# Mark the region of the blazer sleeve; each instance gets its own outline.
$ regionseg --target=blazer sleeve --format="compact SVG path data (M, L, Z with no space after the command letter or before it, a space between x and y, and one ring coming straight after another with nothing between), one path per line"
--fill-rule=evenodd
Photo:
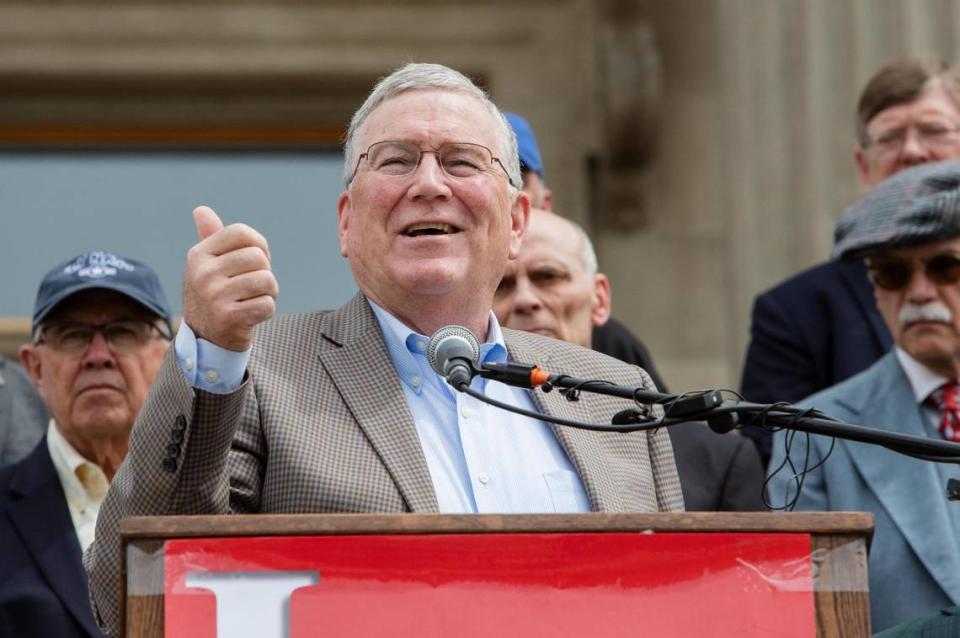
M251 381L247 378L241 387L227 395L215 395L195 390L186 383L172 349L166 358L131 433L128 456L115 476L98 516L96 539L83 558L90 580L91 598L97 620L107 636L118 636L120 631L118 602L121 556L119 525L120 519L131 516L222 514L233 511L252 512L258 509L264 452L257 421L258 412Z

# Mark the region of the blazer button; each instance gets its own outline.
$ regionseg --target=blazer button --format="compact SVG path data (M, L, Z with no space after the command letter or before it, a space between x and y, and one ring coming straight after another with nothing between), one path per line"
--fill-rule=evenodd
M187 424L185 416L181 414L176 417L175 426L178 430L183 431L187 428Z
M171 432L171 440L176 443L182 443L184 439L184 431L176 429Z
M165 471L169 473L174 473L177 468L177 463L175 458L167 457L162 461L162 466Z
M167 446L167 453L169 457L175 458L179 456L181 452L181 446L176 443L172 443Z

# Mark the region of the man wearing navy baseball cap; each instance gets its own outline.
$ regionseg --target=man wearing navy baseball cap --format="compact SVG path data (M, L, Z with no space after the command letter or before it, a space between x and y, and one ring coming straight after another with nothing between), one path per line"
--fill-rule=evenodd
M20 360L43 399L52 418L43 439L25 459L0 471L0 545L3 549L3 576L0 580L0 635L101 636L90 609L86 576L81 563L81 552L92 543L97 515L109 483L126 454L129 433L170 342L172 329L168 305L156 274L142 262L105 252L89 252L55 266L40 283L33 314L31 343L20 347Z
M844 213L837 227L833 255L844 260L865 259L879 312L893 337L894 348L866 370L802 402L846 422L887 429L899 433L960 442L960 216L960 162L950 161L908 168L882 182ZM869 564L872 625L875 632L960 602L960 506L946 498L947 480L960 477L955 466L918 460L874 446L816 436L793 438L783 431L775 434L768 495L776 506L797 495L797 510L864 510L874 513L875 529ZM785 465L788 455L796 468L810 467L798 496L792 471L776 471Z

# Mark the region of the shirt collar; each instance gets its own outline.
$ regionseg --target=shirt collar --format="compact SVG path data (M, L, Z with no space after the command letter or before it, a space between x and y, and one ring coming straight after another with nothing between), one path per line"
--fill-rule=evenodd
M59 430L54 419L50 419L47 431L47 442L51 458L69 502L76 502L84 500L101 501L109 483L101 468L84 457L72 446Z
M417 361L418 356L425 361L430 338L412 330L385 309L368 299L369 304L377 319L385 340L389 356L401 380L417 394L422 391L422 383L414 383L422 366ZM503 362L507 360L507 352L503 334L495 315L491 310L487 333L488 340L480 345L480 362ZM481 379L481 383L485 384L486 379Z
M931 393L950 380L932 371L899 347L895 347L895 352L899 362L910 383L917 403L923 403Z

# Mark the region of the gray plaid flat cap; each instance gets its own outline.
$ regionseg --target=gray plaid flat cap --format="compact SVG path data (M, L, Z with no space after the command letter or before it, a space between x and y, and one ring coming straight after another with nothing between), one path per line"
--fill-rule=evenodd
M833 257L847 260L865 257L884 251L930 243L960 236L960 161L950 161L920 165L897 173L873 188L843 213L835 230Z

